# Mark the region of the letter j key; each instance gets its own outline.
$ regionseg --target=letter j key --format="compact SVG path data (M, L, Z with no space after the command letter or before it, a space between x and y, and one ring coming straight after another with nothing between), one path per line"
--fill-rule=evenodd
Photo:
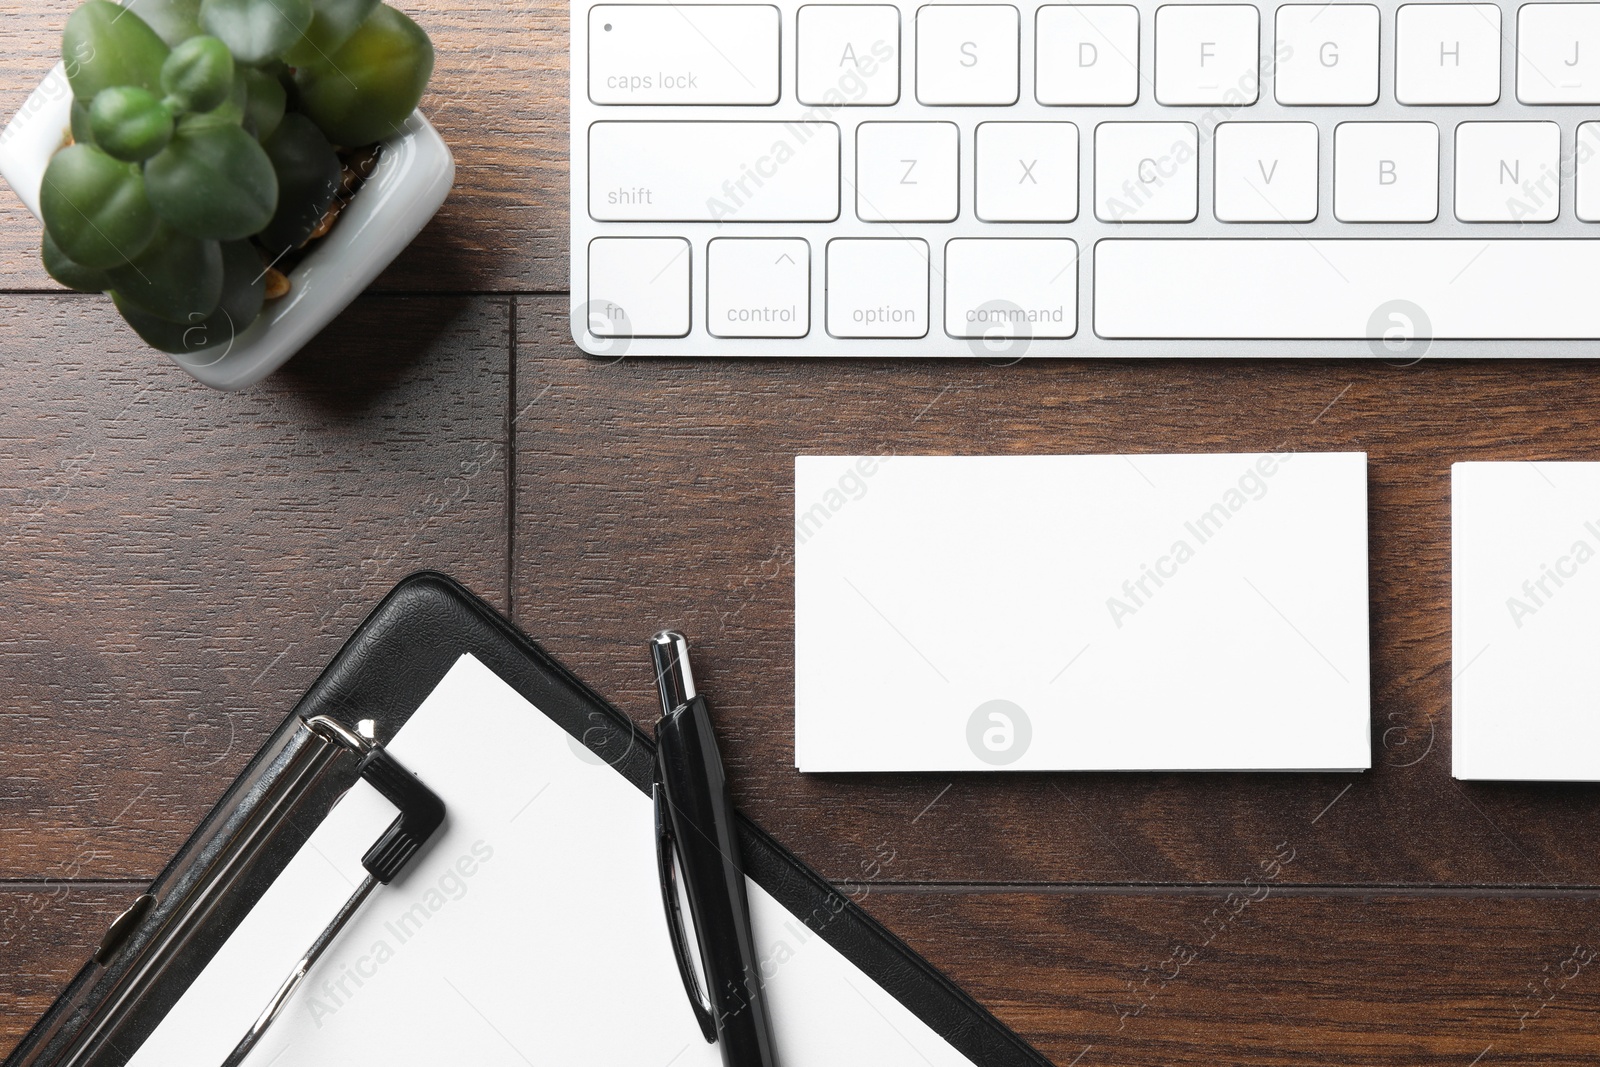
M1518 9L1518 39L1517 98L1524 104L1600 104L1600 3L1530 3Z

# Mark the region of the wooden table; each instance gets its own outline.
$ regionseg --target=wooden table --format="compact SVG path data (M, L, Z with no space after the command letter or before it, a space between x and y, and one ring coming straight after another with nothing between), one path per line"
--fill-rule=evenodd
M0 1051L12 1047L379 596L408 571L435 566L460 577L641 722L654 716L639 640L658 624L684 628L714 689L736 795L747 811L828 877L853 884L866 907L1061 1066L1253 1064L1592 1064L1600 1053L1600 902L1594 791L1581 787L1457 783L1450 777L1449 464L1462 459L1599 459L1600 378L1591 364L1310 362L922 363L590 361L569 343L566 314L566 8L435 0L417 12L439 47L434 89L424 105L458 156L458 187L436 221L366 297L273 380L236 396L210 393L119 328L105 299L59 293L36 263L38 227L9 193L0 194L0 590ZM1366 449L1370 461L1374 768L1362 775L1059 775L799 776L792 764L791 456L802 450L996 453L1271 449ZM0 111L9 116L50 63L71 0L1 0Z

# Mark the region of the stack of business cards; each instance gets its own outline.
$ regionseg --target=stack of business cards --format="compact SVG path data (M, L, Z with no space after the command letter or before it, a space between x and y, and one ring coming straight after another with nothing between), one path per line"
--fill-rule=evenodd
M1366 473L1364 453L951 457L799 457L796 462L796 759L802 771L1055 770L1352 770L1370 767Z
M1476 462L1456 464L1452 470L1453 774L1461 779L1600 780L1600 462Z

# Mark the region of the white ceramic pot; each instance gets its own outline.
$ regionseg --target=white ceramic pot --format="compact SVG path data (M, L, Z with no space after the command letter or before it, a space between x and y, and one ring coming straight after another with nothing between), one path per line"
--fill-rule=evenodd
M419 111L415 111L398 137L386 142L372 175L343 211L336 226L290 271L291 291L286 297L268 303L258 319L229 342L191 355L172 355L172 359L200 381L219 390L236 390L255 383L281 366L358 296L417 235L444 202L453 184L455 164L447 145ZM72 95L63 68L59 64L39 85L0 135L0 173L35 216L40 216L39 193L48 159L69 139ZM108 301L106 314L117 314Z

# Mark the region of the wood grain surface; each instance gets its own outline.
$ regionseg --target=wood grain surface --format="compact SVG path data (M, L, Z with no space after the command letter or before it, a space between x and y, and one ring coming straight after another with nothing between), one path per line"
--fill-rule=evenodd
M456 572L493 601L504 603L506 556L504 435L510 310L507 298L365 298L266 386L236 395L212 394L167 360L128 341L98 296L4 296L0 309L0 494L7 518L0 540L6 611L0 629L5 685L0 698L0 879L153 877L361 618L392 583L422 564Z
M876 913L1056 1063L1081 1067L1273 1067L1284 1064L1438 1067L1508 1064L1572 1067L1595 1063L1600 1043L1593 1021L1600 1004L1594 894L1314 892L1264 884L1213 893L1175 892L1136 894L1073 891L907 892L885 887L867 901Z
M0 1047L8 1051L22 1038L36 1017L46 1010L89 957L109 924L138 896L142 887L133 883L109 883L75 879L43 882L0 882L0 962Z
M0 566L0 665L0 1054L14 1044L384 590L418 566L452 571L643 723L654 715L640 638L666 624L693 636L741 805L1061 1065L1492 1065L1593 1063L1600 1052L1595 801L1590 787L1458 784L1449 776L1449 464L1462 459L1600 459L1600 383L1589 364L1310 362L897 363L588 360L566 338L566 6L433 0L406 5L433 34L440 60L426 108L458 158L457 188L438 218L354 308L279 375L242 395L214 395L119 330L103 300L59 294L36 265L37 224L0 191ZM792 457L799 452L981 453L1234 450L1357 449L1369 452L1374 769L1362 775L937 775L801 777L792 767ZM9 114L51 63L71 0L0 0L0 114Z

